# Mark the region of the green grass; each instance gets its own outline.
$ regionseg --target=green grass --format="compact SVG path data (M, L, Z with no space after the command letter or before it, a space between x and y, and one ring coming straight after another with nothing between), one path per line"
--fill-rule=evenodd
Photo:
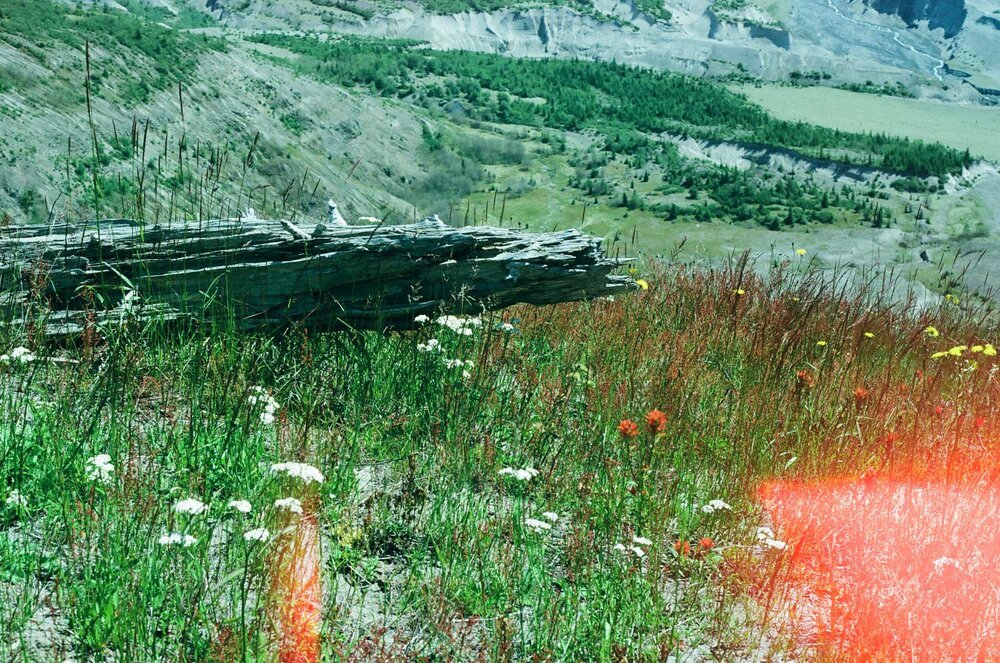
M108 331L102 340L61 349L14 335L1 348L30 343L38 358L0 363L0 398L8 415L0 429L0 592L0 650L7 659L25 655L17 640L30 621L49 615L65 624L65 634L33 652L46 660L61 646L78 658L271 660L277 649L272 571L281 566L291 536L308 522L273 507L277 497L298 496L320 524L323 565L322 649L330 658L406 649L415 656L577 660L651 660L704 645L737 657L759 651L762 610L751 598L753 577L770 579L787 558L755 550L754 533L762 518L753 493L761 478L872 472L901 461L936 466L944 451L922 433L930 424L963 441L976 417L994 418L991 357L981 356L972 373L927 357L944 346L996 338L998 328L975 311L951 307L922 317L878 302L885 285L875 273L867 283L869 307L807 268L806 258L763 281L736 263L721 271L651 270L652 291L607 302L512 310L486 319L467 337L432 322L415 333L241 335L220 327L167 332L134 326ZM271 462L305 461L321 469L326 480L308 485L269 472ZM108 453L115 468L106 482L88 477L88 458ZM172 509L179 500L194 497L208 504L207 513L187 516ZM663 431L646 431L644 416L655 407L667 413ZM257 385L276 402L274 422L263 420ZM195 537L190 548L157 543L168 531ZM246 542L241 534L261 526L273 533L268 543ZM498 473L503 467L539 469L528 482ZM639 423L638 437L623 437L617 428L626 417ZM926 419L941 398L955 405L944 418ZM638 536L644 557L614 549ZM233 499L247 499L254 509L245 516L226 506ZM905 440L887 455L882 441L890 430ZM733 508L708 515L700 507L715 498ZM468 361L467 374L445 365L445 357ZM855 403L859 384L872 390L863 408ZM423 353L417 344L437 338L442 350ZM525 518L548 521L552 528L535 532ZM769 641L774 653L795 646L778 638ZM943 331L939 340L921 332L931 322ZM799 370L812 375L813 387L803 388ZM52 355L80 363L50 363Z
M759 86L740 86L738 91L777 117L785 120L809 122L843 131L881 133L918 140L936 142L961 150L968 150L975 156L1000 161L1000 142L995 139L1000 133L1000 114L988 107L959 105L930 101L885 97L823 87L799 88L763 85Z

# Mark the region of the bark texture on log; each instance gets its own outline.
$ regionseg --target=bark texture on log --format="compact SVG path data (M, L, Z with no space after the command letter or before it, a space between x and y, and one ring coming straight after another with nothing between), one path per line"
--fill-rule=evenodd
M229 315L241 329L300 323L312 328L410 328L416 315L496 310L516 303L547 304L605 296L636 287L632 278L611 274L621 262L604 256L599 241L576 230L536 233L489 227L452 228L433 217L413 224L390 226L317 227L308 232L286 221L243 219L144 227L127 220L105 221L92 226L18 227L0 231L0 309L10 321L40 296L47 300L49 333L78 334L87 311L101 319L114 319L125 314L169 318ZM125 299L131 289L139 296Z

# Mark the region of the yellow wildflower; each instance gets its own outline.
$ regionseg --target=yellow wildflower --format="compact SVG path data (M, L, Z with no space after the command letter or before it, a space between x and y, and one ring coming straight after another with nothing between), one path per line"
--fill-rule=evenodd
M804 256L807 252L805 248L801 248L796 250L796 254L800 256Z
M933 359L940 359L949 355L950 354L946 351L942 351L940 352L936 352L931 355L932 360Z
M924 333L931 337L938 337L940 334L939 330L933 326L929 326L925 328Z
M864 337L871 339L875 337L875 334L871 332L865 332L864 335Z
M975 345L970 348L971 353L978 353L983 352L985 346L981 345Z
M821 340L816 343L816 345L819 347L823 347L827 346L827 342L825 340Z
M745 290L741 288L733 289L733 293L738 296L742 296L745 295Z
M968 347L964 345L958 345L960 346L955 346L951 348L947 351L947 354L957 357L961 356Z
M646 280L642 279L636 279L636 284L643 290L649 290L650 285L649 284Z
M992 344L986 344L982 353L986 356L990 356L991 357L996 356L997 352L995 348Z

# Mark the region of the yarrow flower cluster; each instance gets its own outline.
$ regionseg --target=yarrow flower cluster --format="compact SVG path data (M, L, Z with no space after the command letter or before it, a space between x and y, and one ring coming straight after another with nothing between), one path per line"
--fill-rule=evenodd
M252 506L250 502L246 500L232 500L228 502L227 506L232 509L240 513L246 514L252 512Z
M540 533L551 529L551 524L543 520L532 518L524 518L524 524L537 533Z
M538 476L539 472L538 470L532 467L521 469L515 469L510 467L506 467L498 471L498 475L505 476L510 476L520 481L528 481Z
M99 454L88 459L86 463L87 467L86 470L87 478L92 481L109 484L113 481L115 468L111 461L110 455L106 454Z
M277 499L274 503L275 508L288 511L292 513L303 514L303 509L300 500L293 497Z
M539 533L550 530L552 527L551 523L554 523L558 521L559 517L555 512L547 511L541 514L543 519L529 518L524 518L524 524L535 532Z
M270 537L270 532L264 528L258 528L247 531L243 534L243 538L248 541L266 542Z
M190 498L179 501L174 505L173 510L177 513L192 515L199 515L204 513L208 510L208 506L199 500L194 498Z
M278 402L270 395L264 387L260 386L253 386L251 389L251 394L248 398L248 402L251 406L262 405L262 411L260 415L260 420L263 424L268 425L273 424L275 420L275 415L280 406Z
M424 314L420 314L420 315L415 316L414 321L419 324L424 324L428 322L429 321L429 317L428 316Z
M186 548L196 544L197 540L194 536L177 532L173 532L160 536L157 543L162 546L173 546L180 545Z
M474 329L482 326L482 319L479 317L470 317L466 318L450 315L437 317L436 323L440 325L448 328L456 334L466 336L472 336Z
M437 338L431 338L425 343L418 343L416 347L419 352L429 353L432 352L440 352L444 350Z
M701 511L707 514L711 514L717 511L726 510L731 510L731 506L723 500L717 499L713 499L701 507Z
M307 485L313 482L320 483L324 483L324 477L319 469L309 464L295 462L271 463L270 470L272 474L283 474L291 478L299 479Z
M935 572L939 574L943 573L945 568L949 566L953 567L958 570L962 570L962 564L957 560L946 556L937 559L932 562Z
M758 542L763 544L770 548L777 550L784 550L787 544L783 541L776 539L773 530L767 527L762 526L757 528L756 534L756 538Z
M631 553L640 559L646 556L646 551L641 546L648 546L652 545L652 541L647 538L638 536L633 536L630 546L623 543L617 543L613 548L614 550L625 553Z
M37 357L28 349L24 347L16 347L8 354L0 355L0 363L10 363L14 362L22 364L26 364L35 361Z
M19 508L27 508L28 502L26 498L21 494L19 490L15 489L10 492L5 500L5 504L10 507Z

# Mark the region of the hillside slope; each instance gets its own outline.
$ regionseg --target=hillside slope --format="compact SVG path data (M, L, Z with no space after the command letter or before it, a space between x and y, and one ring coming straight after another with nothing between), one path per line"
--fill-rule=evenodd
M642 242L628 250L670 256L679 244L692 259L711 259L748 248L765 254L773 245L822 245L828 261L864 264L878 255L913 268L912 277L935 293L955 287L921 257L988 236L995 169L973 165L971 155L886 134L847 133L781 121L713 82L602 63L439 52L414 44L205 27L205 16L136 4L92 13L53 3L15 0L0 12L0 113L13 120L0 140L0 206L7 221L127 215L153 221L235 215L252 206L260 215L321 217L328 197L338 200L350 220L363 216L394 219L436 213L453 223L504 223L540 228L582 226L621 251L620 238L641 233ZM90 39L90 78L83 46Z
M776 1L724 0L671 0L663 1L599 0L524 2L508 0L481 2L430 0L398 4L348 0L337 2L305 0L277 3L252 0L186 0L223 25L246 30L285 30L349 33L424 40L439 49L458 48L532 57L572 57L612 60L701 75L750 75L769 80L787 80L792 72L823 72L838 84L899 83L918 94L954 99L996 102L990 90L1000 87L1000 56L987 0L932 2L813 0Z

